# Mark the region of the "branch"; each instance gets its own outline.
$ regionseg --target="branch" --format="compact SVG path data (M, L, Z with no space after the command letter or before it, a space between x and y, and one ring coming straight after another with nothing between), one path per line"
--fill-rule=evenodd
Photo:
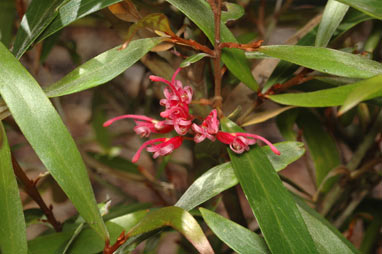
M52 211L53 208L51 204L49 207L48 207L42 198L36 187L37 180L35 181L30 180L16 160L14 156L12 154L12 161L14 172L18 179L20 180L24 187L25 192L37 203L46 216L47 217L47 221L52 225L56 232L61 232L62 228L62 227L61 223L57 221Z
M215 90L215 97L214 99L215 103L215 108L217 108L220 116L221 114L221 107L222 103L221 90L221 64L220 66L221 58L220 36L221 24L221 9L222 1L220 0L208 0L209 3L214 14L215 35L214 46L214 57L215 55L214 64L214 68Z

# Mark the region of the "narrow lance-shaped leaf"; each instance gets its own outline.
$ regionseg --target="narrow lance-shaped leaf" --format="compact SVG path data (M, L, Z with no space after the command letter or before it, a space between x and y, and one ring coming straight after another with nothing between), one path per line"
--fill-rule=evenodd
M359 253L345 237L334 227L319 214L309 207L301 200L298 197L296 200L298 208L304 220L320 254L328 254L337 253L352 254ZM217 169L216 167L209 170L195 181L193 183L182 197L188 195L187 199L193 204L186 209L192 209L205 201L234 186L238 183L238 179L237 179L233 169L230 163L227 163L227 166L221 169L226 177L218 177L223 173L217 172L217 177L213 178ZM215 191L210 191L205 196L203 201L198 202L199 197L203 190L198 191L201 182L210 183L205 185L210 190L217 190ZM210 179L205 179L205 175L211 175ZM195 189L196 191L190 191Z
M268 96L268 98L275 102L286 105L291 105L305 107L324 107L339 106L344 104L350 94L352 94L354 90L362 89L361 87L367 86L372 87L379 87L382 80L382 75L379 75L372 78L361 81L353 84L345 85L338 87L311 92L302 93L291 93L275 95ZM359 95L364 100L372 99L378 97L382 96L382 91L379 89L373 89L372 93L367 92L367 96Z
M186 1L182 0L166 0L171 4L177 8L196 24L207 36L212 43L214 42L214 23L212 11L206 0L190 0ZM235 49L228 49L226 48L222 50L222 60L227 67L236 77L250 88L254 90L258 90L258 85L252 74L244 54L241 50ZM237 40L227 27L222 22L221 27L221 42L237 42Z
M204 53L200 53L193 55L189 57L188 56L185 60L184 59L180 65L181 68L183 68L187 67L196 62L204 58L205 57L209 56L208 54Z
M58 14L53 20L46 28L40 36L39 35L38 42L46 38L56 32L75 21L90 14L102 9L112 4L122 1L123 0L70 0L65 4L58 10Z
M378 0L338 0L338 1L348 5L360 11L365 13L378 19L382 19L382 6L380 1Z
M137 235L155 230L166 226L170 226L185 236L201 254L209 254L214 252L202 230L196 220L186 211L178 207L173 206L171 207L167 207L152 211L145 217L144 217L140 223L127 233L130 238Z
M12 165L10 150L5 131L1 121L0 122L0 198L0 252L5 254L9 253L16 254L27 254L26 227L23 213L23 209L17 184Z
M345 15L349 7L348 5L341 3L335 0L329 0L326 5L318 30L315 43L315 47L326 47L329 41L333 34Z
M246 121L242 124L240 125L243 127L259 123L263 122L275 117L288 110L294 108L293 106L289 106L287 107L282 107L274 109L272 109L262 112L256 113L246 118Z
M288 62L282 60L277 66L274 70L271 76L267 81L262 91L264 93L272 86L277 83L282 83L292 76L292 75L298 68L298 66L292 63ZM342 22L338 27L338 28L333 35L337 38L350 29L356 25L366 20L372 19L371 17L364 14L354 9L350 9L347 13ZM297 45L306 46L310 46L314 45L315 39L318 28L317 26L308 33L297 42Z
M355 254L360 253L341 233L324 218L318 213L306 204L304 201L297 197L295 197L296 202L299 210L309 230L313 237L319 253L326 254L338 253L345 254Z
M74 242L71 247L68 253L73 254L94 254L102 252L104 245L101 238L99 236L95 231L89 228L85 228L80 234ZM105 223L110 233L110 241L112 245L115 242L120 234L124 231L126 232L130 230L134 227L148 214L148 210L135 211L137 212L130 213L114 218L110 220ZM94 243L89 245L89 242Z
M16 122L40 159L76 207L83 218L106 240L108 234L98 209L90 183L85 166L73 140L58 114L49 100L39 85L15 57L0 42L0 94L6 103Z
M236 252L240 254L269 254L270 252L263 238L259 236L255 233L240 225L232 221L225 218L220 215L206 209L200 208L200 211L205 221L211 230L224 242Z
M70 0L33 0L29 6L21 22L20 27L17 33L13 49L13 54L17 57L15 58L20 58L28 49L32 44L57 15L59 7L63 4Z
M62 253L63 249L71 237L72 237L75 230L78 226L78 224L67 224L64 232L48 234L40 236L28 242L29 250L29 254L43 254ZM67 253L74 254L96 254L102 252L104 245L101 237L92 229L86 226L79 234L71 245ZM148 212L148 210L139 210L141 211L130 212L110 220L105 223L110 233L110 239L112 245L118 237L123 231L127 231L134 227Z
M223 23L228 23L226 22L236 20L240 18L244 15L244 9L241 5L233 3L225 2L224 3L227 9L227 11L222 11L221 15L221 19Z
M45 88L46 94L50 97L55 97L69 94L85 90L105 83L116 77L143 57L148 51L162 40L161 38L147 38L145 39L135 40L130 43L127 48L120 50L120 46L114 48L100 54L81 65L57 82Z
M196 180L193 183L178 201L175 205L186 210L190 210L223 191L228 186L233 186L238 183L233 171L231 162L226 162L228 163L221 164L212 168L206 172ZM299 142L283 142L275 144L275 146L281 153L281 155L275 155L270 148L265 146L261 148L267 156L273 167L276 171L280 171L290 164L298 159L303 155L305 151L303 143ZM219 188L219 184L224 182L224 184Z
M356 87L350 94L348 94L342 106L339 111L339 114L342 114L346 112L361 102L375 96L382 95L382 76L377 76L377 77L367 80L363 81L361 86Z
M236 177L237 177L241 186L250 205L266 241L268 246L272 253L318 253L311 236L296 206L295 202L282 183L279 177L263 151L258 145L243 154L239 155L230 150L228 151ZM243 132L243 130L225 117L221 122L223 130L230 132Z
M346 77L355 78L368 78L382 73L382 65L377 62L358 55L347 53L337 50L325 48L319 48L306 46L273 45L275 46L263 46L258 49L258 51L270 56L278 58L315 70L325 73Z

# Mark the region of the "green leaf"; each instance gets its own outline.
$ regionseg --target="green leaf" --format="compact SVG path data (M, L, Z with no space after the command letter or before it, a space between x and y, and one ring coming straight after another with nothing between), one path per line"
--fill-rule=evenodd
M0 3L0 41L7 47L9 47L11 41L12 35L12 30L14 22L15 17L15 1L13 0L2 0Z
M28 254L46 254L59 253L58 250L59 252L64 245L69 241L73 233L73 231L64 231L66 232L55 233L44 235L36 238L28 242Z
M0 252L6 254L6 253L19 254L27 254L26 227L23 213L23 209L17 184L12 165L10 149L5 131L1 121L0 122L0 198Z
M299 198L295 197L296 202L299 210L310 232L313 237L319 253L324 254L331 254L335 253L348 254L353 254L360 253L343 235L324 218L321 215L311 208L303 201Z
M373 61L361 56L343 52L338 50L305 46L276 45L274 46L264 46L257 49L264 54L297 64L318 71L339 76L355 78L369 78L378 74L382 74L382 65L375 61Z
M255 233L240 225L232 221L225 218L218 214L203 208L199 208L200 211L205 221L212 231L225 243L236 252L240 254L266 254L270 253L270 252L263 238L259 236Z
M264 154L265 154L275 171L278 172L285 168L290 164L299 159L305 152L304 144L301 142L286 141L288 142L282 142L275 144L276 148L282 153L279 155L274 154L268 145L261 148Z
M216 166L210 169L192 183L192 184L177 202L175 205L189 211L225 190L230 187L235 186L238 182L233 172L231 163L229 162Z
M102 240L96 232L89 228L85 228L79 235L76 239L70 248L68 253L73 254L94 254L99 253L104 249L104 244ZM138 212L129 213L124 215L110 220L105 223L110 233L110 241L112 245L115 242L120 234L124 231L126 232L130 230L134 227L147 215L148 211L146 210L136 211Z
M115 3L122 1L123 0L71 0L65 4L58 10L58 14L38 38L38 42L44 39L68 25L77 20L88 15L104 8Z
M365 13L378 19L382 19L382 6L380 0L338 0L338 1L348 5L360 11Z
M196 62L202 59L207 56L209 56L208 54L204 53L200 53L193 55L189 57L188 56L185 60L184 59L180 65L181 68L183 68L187 67Z
M268 96L268 98L275 102L286 105L291 105L305 107L327 107L343 105L348 97L354 90L359 89L364 86L369 84L373 84L377 86L382 82L382 76L379 75L372 78L358 82L353 84L345 85L338 87L311 92L303 93L291 93L275 95ZM382 91L375 91L375 92L362 99L365 100L371 99L382 96Z
M297 206L319 251L320 254L345 253L359 253L350 242L343 237L342 234L320 215L308 206L301 200L296 198ZM208 198L206 194L205 200L199 203L195 202L193 206L188 209L192 209L201 203L234 186L238 183L233 167L226 167L224 174L230 178L217 177L215 182L211 180L215 180L212 173L213 168L206 172L206 173L211 171L211 177L210 179L213 183L207 188L212 189L219 189L220 192L211 192ZM202 191L197 191L192 193L188 191L185 193L189 193L190 197L187 199L191 201L193 200L197 200ZM203 175L193 183L197 182L205 176ZM332 251L336 249L336 252Z
M28 49L32 44L38 37L57 15L59 7L69 0L33 0L29 6L21 22L19 30L18 30L13 48L13 54L19 59Z
M228 162L214 167L210 169L197 179L193 183L182 196L175 205L189 211L192 209L223 191L229 186L234 186L238 183L233 171L231 162ZM283 142L275 144L275 146L282 154L278 156L273 153L269 147L265 146L261 148L268 158L276 171L280 171L293 162L300 158L304 154L305 150L302 142ZM222 186L218 185L222 184Z
M264 86L262 90L262 94L268 91L274 84L286 82L300 66L293 64L293 63L281 60L274 70ZM297 42L297 45L306 46L310 46L314 44L315 39L317 31L317 25L315 28L310 31Z
M352 8L350 8L344 18L340 25L338 27L334 34L335 38L336 39L341 36L346 32L358 24L364 21L372 19L372 17Z
M172 206L170 207L165 207L151 212L144 217L141 222L128 232L128 236L132 237L161 228L166 226L170 226L185 236L186 239L191 242L196 249L202 254L207 253L214 253L214 252L202 230L196 220L186 211L178 207Z
M377 77L363 81L362 80L362 85L359 86L354 89L353 90L350 94L348 94L343 104L338 113L342 114L346 112L355 106L359 103L363 101L373 97L376 95L382 95L382 76L377 76Z
M337 0L329 0L326 5L318 30L315 42L315 47L326 47L330 39L334 33L336 29L341 22L349 8L349 6L336 1Z
M318 253L312 238L292 197L283 185L279 177L273 167L260 147L256 146L248 151L240 155L228 150L235 173L250 205L270 250L273 253ZM223 130L230 132L242 132L243 130L232 122L224 117L221 121Z
M78 67L63 78L57 82L49 86L44 90L49 97L55 97L78 92L103 84L113 79L142 58L148 51L162 40L161 38L146 38L148 39L133 40L126 49L120 50L120 46L114 48L100 54Z
M0 42L0 93L8 107L17 124L36 153L51 174L67 195L82 216L102 237L106 239L108 234L98 209L90 183L85 166L73 140L58 114L51 103L42 90L39 85L15 57Z
M294 108L293 106L289 106L287 107L281 107L273 109L268 110L263 112L256 113L246 118L247 121L240 125L243 127L259 123L266 121L290 109Z
M294 130L293 128L295 124L298 114L298 110L294 109L296 110L293 110L287 111L281 114L276 117L276 123L281 135L282 135L284 139L289 141L293 141L297 140L297 134Z
M325 178L330 171L341 164L340 155L336 145L335 141L323 127L323 125L316 116L307 111L299 114L297 121L298 125L303 131L303 136L306 142L309 149L310 154L313 160L315 169L316 181L317 186L320 186L321 183ZM335 178L325 184L325 186L323 189L324 192L328 190L335 180Z
M227 9L227 11L222 11L221 14L221 20L224 24L228 22L228 21L232 21L236 20L240 18L244 15L244 9L241 5L233 3L225 2L224 3Z
M298 68L298 66L289 62L284 61L280 61L280 62L274 70L271 76L267 81L261 93L265 93L270 87L277 83L282 83L288 80ZM372 19L371 17L351 8L347 13L341 24L338 27L334 35L337 38L350 29L356 25L366 20ZM297 45L306 46L310 46L314 45L315 40L318 28L317 26L308 33L297 42Z
M69 224L64 226L64 232L45 235L36 238L28 242L30 254L45 254L60 253L72 236L78 224ZM104 247L103 239L91 228L87 227L82 230L70 247L67 253L74 254L93 254L100 253ZM121 233L123 231L128 231L136 225L148 212L147 209L126 214L112 219L106 222L106 225L110 234L111 244L113 244Z
M168 0L166 1L177 8L196 24L207 36L212 43L214 42L214 25L213 14L206 0L190 0L186 1L182 0ZM222 60L227 67L236 77L250 88L255 91L258 89L258 85L252 74L243 51L236 49L230 49L224 48L222 51ZM222 22L221 27L221 42L237 42L237 40L227 27Z
M36 224L43 223L42 220L46 220L47 219L43 211L39 208L32 208L24 210L24 216L26 224L27 228L28 227L33 224Z

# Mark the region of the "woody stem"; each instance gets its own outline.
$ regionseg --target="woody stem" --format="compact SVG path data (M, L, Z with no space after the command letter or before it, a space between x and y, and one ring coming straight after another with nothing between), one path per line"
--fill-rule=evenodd
M48 221L54 228L56 232L60 232L62 230L62 226L60 222L57 221L52 211L52 208L47 206L37 189L34 181L30 180L16 160L12 154L12 162L15 174L22 184L23 184L25 192L37 203L46 216Z
M220 35L221 28L220 23L221 25L221 7L222 3L221 0L215 0L217 1L210 0L208 1L211 7L214 14L215 35L214 44L214 57L215 55L214 64L214 72L215 88L216 108L220 109L222 103L221 96L221 49L220 45L221 33Z

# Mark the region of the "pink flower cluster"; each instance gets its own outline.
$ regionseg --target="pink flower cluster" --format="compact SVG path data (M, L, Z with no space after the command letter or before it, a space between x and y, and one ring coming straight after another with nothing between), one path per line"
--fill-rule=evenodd
M255 144L257 140L261 140L269 146L275 154L280 154L276 147L263 137L254 134L244 133L230 133L219 131L219 121L217 118L217 111L214 109L204 120L200 126L193 122L194 118L189 111L189 105L192 100L193 90L190 86L183 87L182 82L175 79L180 70L180 67L173 75L171 82L157 76L149 76L150 80L157 82L164 82L167 86L163 92L165 98L160 100L160 104L166 109L159 114L165 120L159 121L143 115L133 115L129 114L116 117L105 122L102 126L106 127L118 120L127 118L134 119L136 124L134 131L142 137L149 137L151 133L168 133L174 130L179 135L171 138L158 138L147 141L138 149L132 160L134 163L138 161L141 153L146 148L147 152L152 152L154 158L167 155L171 153L180 146L185 138L185 134L192 134L194 142L199 143L207 139L214 141L217 139L224 144L228 144L233 151L239 154L249 150L249 145Z

